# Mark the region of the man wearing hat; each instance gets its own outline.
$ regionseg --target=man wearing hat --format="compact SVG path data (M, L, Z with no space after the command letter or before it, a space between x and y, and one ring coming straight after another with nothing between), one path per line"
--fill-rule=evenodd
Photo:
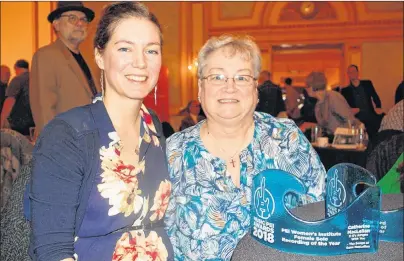
M84 7L81 2L60 1L58 5L57 9L50 13L47 18L59 38L53 43L39 49L33 56L30 83L30 101L32 112L36 127L37 134L42 130L44 126L58 114L66 111L72 108L90 103L92 99L98 91L98 81L94 80L93 75L82 56L79 49L80 44L84 41L87 36L87 29L88 25L94 18L94 13L91 9Z

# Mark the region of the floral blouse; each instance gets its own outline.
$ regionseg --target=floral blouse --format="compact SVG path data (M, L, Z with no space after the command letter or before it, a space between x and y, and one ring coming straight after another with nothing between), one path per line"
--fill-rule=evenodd
M86 211L79 231L75 240L75 256L78 261L92 261L111 260L115 261L132 260L154 260L159 261L172 260L172 248L162 221L168 204L171 188L168 178L167 166L163 147L160 143L152 118L147 109L142 105L140 113L141 117L141 128L139 140L139 163L135 166L120 161L120 152L122 145L109 117L103 102L99 100L92 106L96 106L94 118L99 131L100 140L99 159L99 174L95 178L90 194ZM161 223L150 228L148 224Z
M227 172L225 161L210 154L204 146L200 136L200 131L203 121L192 127L171 136L167 142L167 155L169 163L169 170L172 187L172 192L165 220L169 237L173 245L175 260L230 260L233 252L238 242L247 232L250 226L250 209L252 180L255 175L266 169L279 169L292 173L301 179L307 187L309 193L299 202L291 198L287 199L287 205L294 206L323 199L325 184L325 170L318 156L306 138L292 121L285 119L276 119L268 114L255 112L254 117L255 128L253 139L249 146L240 153L240 188L235 186Z

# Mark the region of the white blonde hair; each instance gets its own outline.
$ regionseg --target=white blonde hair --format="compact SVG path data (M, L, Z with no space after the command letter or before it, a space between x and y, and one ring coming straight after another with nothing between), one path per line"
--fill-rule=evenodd
M306 78L306 82L307 86L311 87L312 89L316 91L318 90L322 90L326 89L327 83L327 79L324 73L322 72L316 71L312 71Z
M202 78L202 72L206 64L206 60L211 54L217 50L226 48L228 52L227 54L231 57L237 54L241 54L242 58L253 63L254 77L258 79L261 69L261 56L260 49L250 36L232 35L226 34L218 37L213 37L208 40L199 52L198 57L198 78Z

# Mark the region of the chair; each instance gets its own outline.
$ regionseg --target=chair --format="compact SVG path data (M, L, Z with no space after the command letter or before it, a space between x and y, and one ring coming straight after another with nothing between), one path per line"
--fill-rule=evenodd
M0 199L1 197L0 206L2 211L8 200L14 181L18 176L22 165L26 165L32 158L33 145L30 143L29 139L17 132L10 129L0 129L0 151L1 157L0 180Z
M9 261L26 261L31 260L28 254L28 250L30 238L30 224L25 218L23 212L23 200L25 188L29 181L31 176L32 154L33 146L26 137L14 131L6 129L1 129L1 160L2 164L1 169L1 193L2 199L1 203L0 228L0 260Z
M388 172L395 163L401 154L404 150L404 133L400 133L402 134L397 134L389 137L380 142L374 147L370 153L367 158L366 169L373 173L376 177L378 181Z
M5 261L31 261L28 252L29 247L31 230L29 221L26 220L23 213L23 201L25 188L31 178L32 160L27 164L22 166L20 173L14 182L9 199L1 214L0 227L0 233L1 237L0 242L0 260Z

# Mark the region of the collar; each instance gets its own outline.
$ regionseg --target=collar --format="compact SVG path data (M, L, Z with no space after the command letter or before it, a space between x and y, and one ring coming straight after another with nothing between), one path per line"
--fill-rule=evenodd
M155 136L160 137L161 135L161 133L157 132L157 131L154 124L152 115L148 110L144 104L141 105L140 114L142 118L142 122L146 132L150 133L150 132L154 134Z
M92 113L94 117L97 128L103 130L107 132L116 132L113 125L105 106L104 102L100 99L96 99L92 105ZM152 116L143 103L140 110L141 121L141 125L147 133L151 133L160 138L161 134L157 132L153 120Z

